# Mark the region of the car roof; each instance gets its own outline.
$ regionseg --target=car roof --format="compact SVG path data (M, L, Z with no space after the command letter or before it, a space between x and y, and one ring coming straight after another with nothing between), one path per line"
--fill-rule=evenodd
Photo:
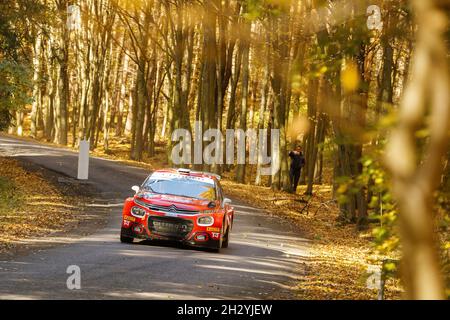
M201 178L208 178L213 180L217 182L219 181L221 177L219 175L212 173L209 172L193 171L189 169L185 169L181 168L179 169L173 168L169 168L171 169L163 169L155 170L150 176L150 178L153 174L158 173L165 173L183 176L187 176Z

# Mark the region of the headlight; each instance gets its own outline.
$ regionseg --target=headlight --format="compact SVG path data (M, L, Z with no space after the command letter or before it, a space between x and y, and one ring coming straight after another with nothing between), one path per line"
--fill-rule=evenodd
M202 216L197 219L197 224L201 226L210 226L214 224L214 218L211 216Z
M131 213L133 216L141 218L145 216L146 212L145 210L139 207L135 206L131 208Z

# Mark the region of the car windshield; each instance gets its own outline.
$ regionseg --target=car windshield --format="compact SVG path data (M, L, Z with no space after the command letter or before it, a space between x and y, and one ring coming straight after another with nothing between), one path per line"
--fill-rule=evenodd
M214 183L212 180L208 181L206 180L194 179L186 177L152 177L144 184L143 188L146 190L154 193L188 197L198 199L212 201L216 200L216 195Z

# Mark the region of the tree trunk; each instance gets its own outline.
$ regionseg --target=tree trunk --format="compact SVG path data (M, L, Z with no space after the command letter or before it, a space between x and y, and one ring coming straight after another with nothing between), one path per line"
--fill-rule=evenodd
M317 124L317 107L319 91L319 79L316 78L309 81L308 92L308 117L310 124L310 128L307 137L306 142L307 140L305 159L306 157L306 167L307 187L305 193L307 195L312 195L313 192L314 176L318 149L317 144L317 134L316 130Z
M243 30L242 32L243 36L241 40L242 50L242 89L241 87L242 94L241 109L239 129L242 129L245 133L247 129L247 113L248 109L249 89L249 65L250 43L250 33L251 25L245 21L242 28ZM246 163L238 163L236 170L236 176L235 180L240 183L245 183L245 179Z
M66 20L67 1L65 0L58 1L58 5L60 28L57 33L59 48L57 51L58 62L59 66L58 83L58 88L57 92L58 96L56 108L56 121L57 133L55 142L63 145L67 145L68 139L68 117L69 95L69 85L68 62L69 62L68 49L69 38Z
M38 122L38 115L41 108L41 95L40 97L41 89L41 46L42 40L41 42L42 36L39 34L37 34L33 48L33 65L34 69L33 80L33 100L31 113L30 118L31 121L30 126L30 136L34 138L38 137L37 136Z

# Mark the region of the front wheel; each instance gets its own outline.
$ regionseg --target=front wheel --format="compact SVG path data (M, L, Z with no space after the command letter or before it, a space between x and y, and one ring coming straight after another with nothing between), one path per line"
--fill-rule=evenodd
M225 248L224 245L225 237L224 230L225 222L222 223L222 224L220 236L219 242L217 248L213 249L214 252L219 253L220 253L221 248Z
M121 234L120 237L120 241L123 243L133 243L133 241L134 239L130 237L125 236Z
M229 242L230 231L230 227L228 227L223 239L221 247L224 248L228 248Z

